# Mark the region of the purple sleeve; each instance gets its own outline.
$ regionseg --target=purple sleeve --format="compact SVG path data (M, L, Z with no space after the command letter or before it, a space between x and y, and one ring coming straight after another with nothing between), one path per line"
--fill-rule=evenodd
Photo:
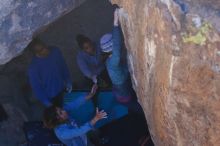
M79 53L77 56L77 63L82 73L87 77L91 79L92 79L93 74L92 73L89 68L87 64L83 58L83 57L84 56Z
M28 74L30 83L33 91L35 94L35 95L44 105L48 106L52 103L49 100L49 99L41 83L40 82L40 78L37 72L37 71L32 68L29 68Z
M57 61L58 59L58 63L59 63L62 70L63 80L64 80L66 84L72 84L72 82L69 72L67 65L61 52L58 48L55 48L56 53L57 51L56 56Z

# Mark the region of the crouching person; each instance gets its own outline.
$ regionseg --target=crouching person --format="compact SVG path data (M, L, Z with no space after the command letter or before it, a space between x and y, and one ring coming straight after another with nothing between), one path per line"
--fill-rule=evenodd
M44 122L46 126L46 127L54 129L55 133L59 140L63 142L65 145L70 146L87 146L87 140L86 133L91 130L92 130L97 121L101 120L102 119L107 118L107 113L103 111L99 111L97 107L96 112L96 114L94 118L92 118L92 120L79 127L78 127L76 122L68 117L68 115L66 111L58 107L52 106L45 109L44 114Z

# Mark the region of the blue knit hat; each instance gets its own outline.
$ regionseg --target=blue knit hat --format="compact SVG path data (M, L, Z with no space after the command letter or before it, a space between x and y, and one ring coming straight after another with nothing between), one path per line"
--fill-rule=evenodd
M113 44L112 35L111 33L106 33L108 34L103 35L100 40L100 46L102 50L102 52L107 52L105 53L110 52L111 52L113 48Z

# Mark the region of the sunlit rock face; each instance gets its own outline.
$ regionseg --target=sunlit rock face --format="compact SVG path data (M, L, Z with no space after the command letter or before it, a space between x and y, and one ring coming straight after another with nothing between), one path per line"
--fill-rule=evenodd
M41 30L43 27L52 22L61 16L70 11L74 8L78 6L86 0L37 0L39 1L31 0L27 1L17 0L1 0L0 3L0 60L0 64L4 64L14 57L20 54L27 45L31 40L34 32Z
M110 2L118 4L121 8L120 15L121 24L128 52L128 60L134 88L136 91L140 102L144 110L153 140L156 146L220 146L220 49L220 1L212 0L209 1L205 0L113 0Z

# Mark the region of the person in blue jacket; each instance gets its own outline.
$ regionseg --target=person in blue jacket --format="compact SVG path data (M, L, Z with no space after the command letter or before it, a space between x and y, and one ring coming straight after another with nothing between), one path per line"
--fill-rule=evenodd
M33 50L34 54L34 55L28 69L28 75L31 86L33 91L35 95L45 106L49 106L53 104L54 103L58 104L62 107L62 99L57 99L58 95L62 93L65 89L66 90L71 93L72 87L72 82L70 76L69 71L66 64L61 52L57 47L49 47L43 42L40 39L36 38L30 43L29 47Z
M129 74L128 70L127 65L122 63L122 59L121 54L122 50L122 37L121 30L119 26L119 20L118 15L119 9L117 8L114 13L114 25L112 33L108 33L102 36L100 40L100 45L102 49L103 55L105 59L105 64L109 75L113 85L113 93L115 94L117 101L125 105L130 109L136 110L135 108L139 109L139 105L132 96L132 92L133 90L129 81Z
M55 133L59 140L67 146L87 146L87 140L86 133L91 130L94 129L94 124L95 126L96 122L102 119L107 118L107 113L102 110L103 111L99 111L97 107L96 111L96 115L91 120L80 126L78 126L74 119L70 119L66 111L60 108L55 106L50 106L52 107L48 107L44 112L44 122L45 126L49 128L54 129Z

